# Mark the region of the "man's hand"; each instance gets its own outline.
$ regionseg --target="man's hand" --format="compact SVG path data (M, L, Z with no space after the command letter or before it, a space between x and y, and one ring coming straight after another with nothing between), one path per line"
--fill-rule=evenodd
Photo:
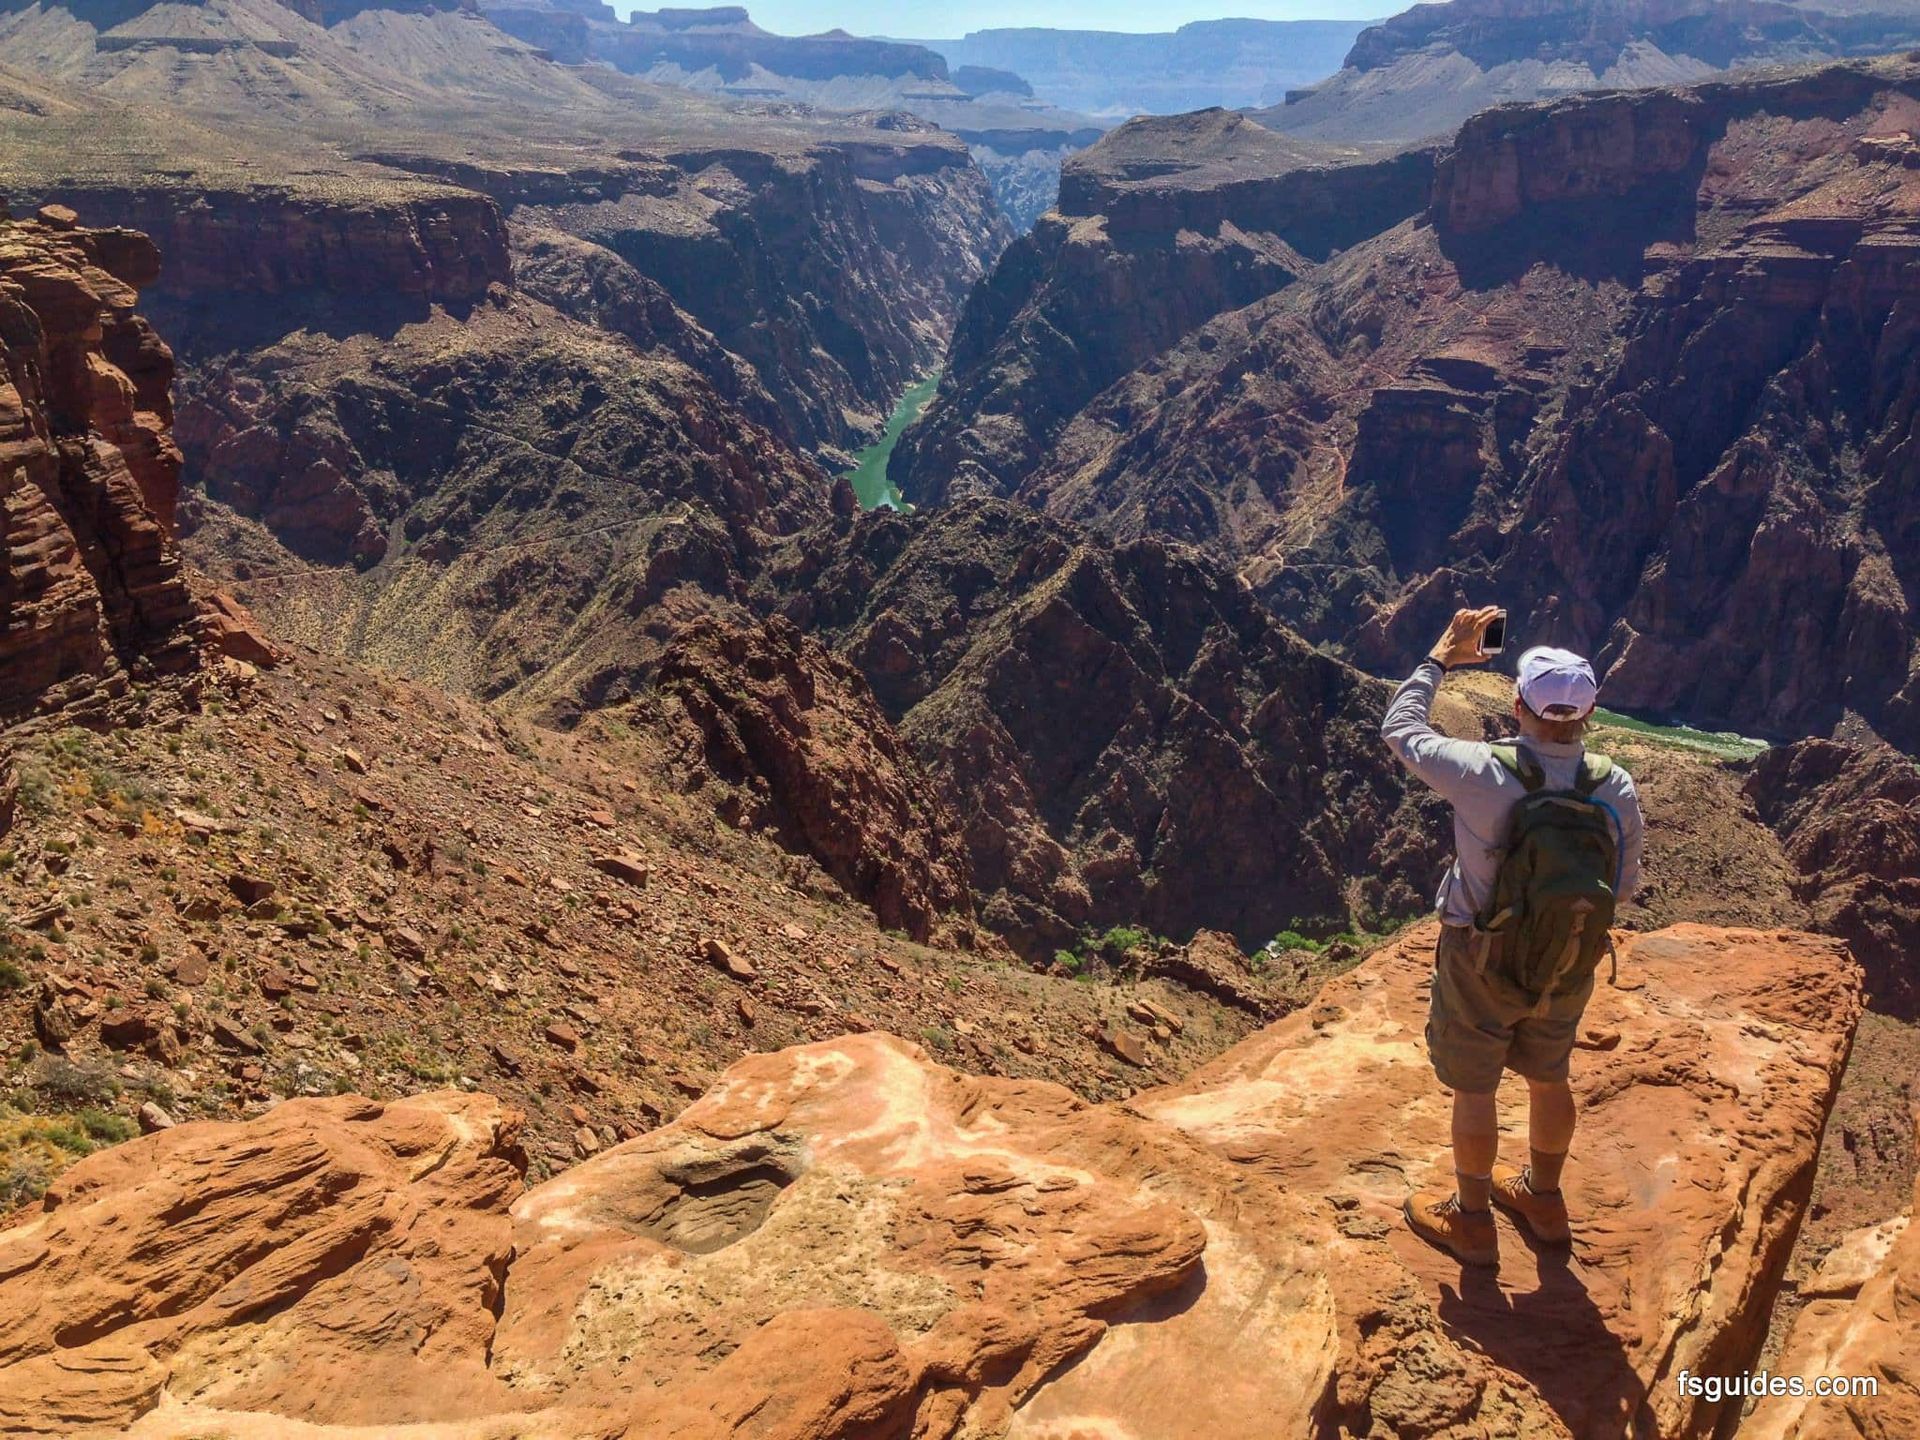
M1428 655L1448 669L1484 662L1490 658L1481 648L1481 640L1487 627L1501 611L1496 605L1457 611L1444 635Z

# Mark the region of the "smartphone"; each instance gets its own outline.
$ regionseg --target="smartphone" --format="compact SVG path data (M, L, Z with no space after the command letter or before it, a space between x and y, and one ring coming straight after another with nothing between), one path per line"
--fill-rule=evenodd
M1482 635L1480 647L1484 654L1490 655L1499 654L1504 648L1508 613L1502 610L1490 621Z

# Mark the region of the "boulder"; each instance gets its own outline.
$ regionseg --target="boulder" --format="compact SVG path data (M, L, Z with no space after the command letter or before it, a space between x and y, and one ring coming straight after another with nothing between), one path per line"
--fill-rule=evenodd
M268 877L245 871L235 871L226 878L228 887L243 905L251 905L272 897L276 892L276 882Z
M739 954L724 941L716 937L709 936L703 939L700 947L702 956L708 963L732 978L744 982L754 980L758 974L757 967L747 958Z
M651 866L643 857L626 850L593 856L590 862L594 868L608 875L637 887L645 887L651 878Z
M252 1123L183 1123L89 1157L60 1176L37 1211L0 1239L0 1433L65 1435L129 1425L171 1392L202 1413L253 1411L325 1425L425 1420L511 1404L483 1363L511 1238L506 1205L521 1185L516 1116L490 1097L447 1093L387 1105L354 1097L291 1101Z
M206 645L216 654L257 666L272 667L285 662L289 655L270 639L248 609L226 591L214 590L202 596L201 622Z

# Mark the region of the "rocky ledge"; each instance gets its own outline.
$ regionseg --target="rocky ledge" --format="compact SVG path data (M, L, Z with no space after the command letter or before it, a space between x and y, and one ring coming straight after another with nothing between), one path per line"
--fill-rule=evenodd
M1677 1388L1677 1372L1732 1373L1753 1360L1804 1207L1819 1135L1859 1008L1858 973L1837 943L1799 934L1681 927L1633 938L1590 1011L1576 1059L1583 1160L1568 1173L1579 1233L1570 1255L1534 1250L1503 1222L1498 1274L1465 1276L1397 1223L1398 1202L1443 1159L1448 1111L1420 1043L1432 929L1414 930L1182 1085L1095 1107L1050 1084L967 1077L888 1035L850 1036L744 1060L680 1119L521 1195L515 1117L485 1095L443 1093L384 1104L353 1097L289 1102L250 1124L187 1124L82 1161L0 1243L0 1420L17 1433L330 1434L433 1420L437 1436L1061 1437L1091 1434L1261 1436L1343 1432L1419 1437L1725 1434L1733 1415Z
M1799 1288L1805 1304L1789 1333L1774 1373L1784 1377L1842 1376L1871 1381L1877 1389L1873 1396L1767 1396L1738 1432L1739 1440L1857 1440L1861 1437L1920 1435L1920 1387L1913 1382L1912 1360L1920 1351L1920 1224L1920 1186L1914 1203L1907 1213L1852 1234L1827 1257L1812 1280ZM1920 1110L1915 1110L1916 1129L1920 1129Z

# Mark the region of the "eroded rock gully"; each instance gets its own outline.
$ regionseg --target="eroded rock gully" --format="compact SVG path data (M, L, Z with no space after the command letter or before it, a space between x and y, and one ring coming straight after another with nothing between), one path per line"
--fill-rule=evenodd
M708 618L676 633L652 680L679 718L694 779L717 784L716 809L728 822L748 829L772 829L792 848L814 855L854 897L871 905L880 924L927 940L938 923L963 923L972 915L971 869L955 818L880 711L859 672L781 619L758 625Z
M1920 821L1920 767L1888 746L1851 746L1816 738L1764 751L1744 787L1760 818L1780 834L1797 873L1792 885L1822 931L1843 937L1866 971L1869 997L1874 1009L1906 1018L1920 1017Z
M1726 1433L1733 1415L1678 1390L1677 1372L1731 1373L1751 1360L1804 1205L1815 1148L1859 1004L1857 972L1836 942L1802 935L1682 926L1629 940L1619 988L1600 988L1576 1058L1583 1158L1568 1172L1579 1237L1569 1257L1533 1250L1503 1222L1499 1276L1463 1276L1398 1224L1397 1203L1444 1155L1447 1111L1420 1042L1432 928L1418 928L1183 1083L1094 1107L1049 1084L968 1077L885 1035L850 1036L744 1060L682 1118L515 1198L514 1120L483 1095L295 1101L245 1125L187 1125L82 1162L0 1244L0 1374L9 1423L32 1433L330 1434L432 1419L436 1436L1063 1437L1085 1435L1705 1436Z

